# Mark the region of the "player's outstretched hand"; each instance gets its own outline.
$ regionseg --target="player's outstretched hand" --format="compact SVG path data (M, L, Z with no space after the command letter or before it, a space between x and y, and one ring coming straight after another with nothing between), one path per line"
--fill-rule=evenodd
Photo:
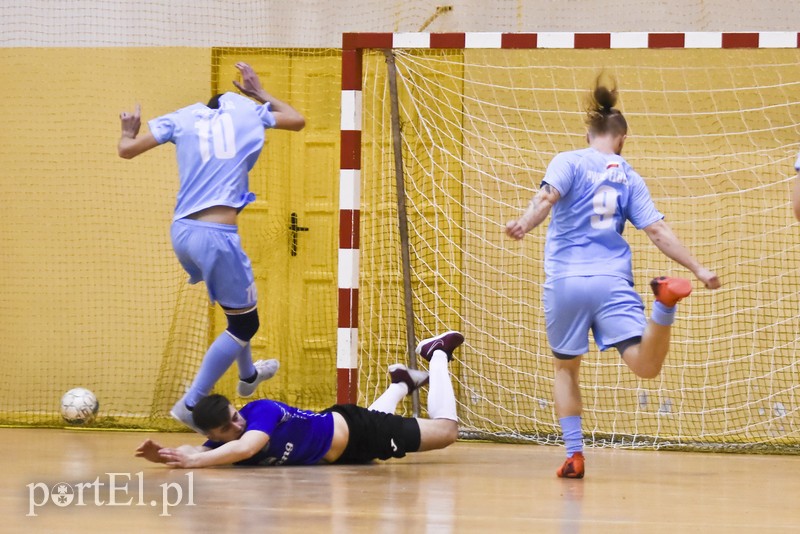
M159 452L160 456L164 458L167 465L172 467L187 468L193 467L195 466L193 462L194 456L193 454L188 454L178 448L162 448Z
M722 286L717 274L705 268L701 267L695 274L698 279L704 284L707 289L717 289Z
M156 463L166 463L167 459L159 453L162 449L162 446L150 439L147 439L136 449L135 454L136 457L141 457L149 461Z
M506 234L513 239L517 240L521 240L525 235L527 233L524 227L521 225L519 220L511 220L506 225Z
M258 76L250 65L244 62L238 62L235 66L241 74L242 78L242 82L241 83L233 79L234 86L246 95L257 100L262 100L265 92L260 80Z
M122 132L122 137L129 137L133 139L138 135L141 124L141 105L136 104L134 112L130 113L125 111L121 112L120 116Z

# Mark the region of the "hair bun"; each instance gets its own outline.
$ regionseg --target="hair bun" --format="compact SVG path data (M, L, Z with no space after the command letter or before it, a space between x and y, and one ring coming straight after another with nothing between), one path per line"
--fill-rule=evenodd
M598 111L603 110L607 112L611 110L616 104L618 97L616 86L611 89L601 84L599 78L593 93L594 99Z
M614 77L601 72L596 78L593 89L589 92L587 100L587 117L586 121L590 130L595 133L605 133L610 130L621 135L627 133L627 123L619 110L615 108L618 100L618 94L616 81Z

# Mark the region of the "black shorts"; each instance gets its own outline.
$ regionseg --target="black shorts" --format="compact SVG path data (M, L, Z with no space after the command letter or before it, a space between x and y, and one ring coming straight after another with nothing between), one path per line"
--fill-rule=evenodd
M407 418L392 414L374 411L352 404L339 404L328 408L323 412L336 412L342 415L349 427L349 441L342 455L333 463L366 463L376 459L403 458L407 453L419 451L421 438L419 425L415 418Z

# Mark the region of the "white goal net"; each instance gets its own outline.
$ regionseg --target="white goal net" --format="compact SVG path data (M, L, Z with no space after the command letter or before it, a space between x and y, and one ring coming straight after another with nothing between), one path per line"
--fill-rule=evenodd
M714 293L699 287L679 307L670 353L660 377L641 381L628 370L614 349L600 354L594 345L581 364L585 438L597 445L766 449L800 448L800 370L798 362L800 324L799 233L788 202L800 136L800 51L790 50L395 50L410 247L414 326L417 339L448 329L463 330L467 340L453 365L463 432L482 437L557 442L560 433L552 399L553 365L545 334L542 304L544 224L518 243L504 237L504 223L520 214L538 188L547 164L557 152L585 147L584 100L600 69L616 77L630 130L623 155L646 180L657 207L692 253L721 277L724 287ZM364 52L363 107L360 318L361 397L371 401L383 388L386 366L405 353L406 327L396 201L389 89L383 53ZM649 279L659 275L693 276L661 254L642 233L628 225L625 234L633 248L635 284L650 311Z

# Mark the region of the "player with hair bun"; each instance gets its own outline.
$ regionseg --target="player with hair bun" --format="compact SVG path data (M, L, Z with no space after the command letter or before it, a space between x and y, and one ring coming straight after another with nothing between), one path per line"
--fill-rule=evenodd
M547 335L555 363L554 400L566 447L567 459L557 471L559 477L580 478L584 476L583 438L581 427L582 406L579 385L579 368L582 355L588 352L588 332L590 328L600 351L615 347L629 368L640 378L655 378L659 373L667 354L677 302L689 295L692 289L691 281L682 278L659 277L650 282L656 298L650 319L646 321L642 299L634 289L630 247L622 235L626 220L644 232L663 254L690 270L707 289L720 288L718 276L703 266L681 243L654 205L645 182L621 155L627 135L627 120L616 106L618 98L616 82L600 73L589 96L586 123L588 148L560 153L549 164L540 188L521 217L506 224L506 234L517 241L541 224L552 211L552 217L547 230L544 265L546 277L543 296Z

